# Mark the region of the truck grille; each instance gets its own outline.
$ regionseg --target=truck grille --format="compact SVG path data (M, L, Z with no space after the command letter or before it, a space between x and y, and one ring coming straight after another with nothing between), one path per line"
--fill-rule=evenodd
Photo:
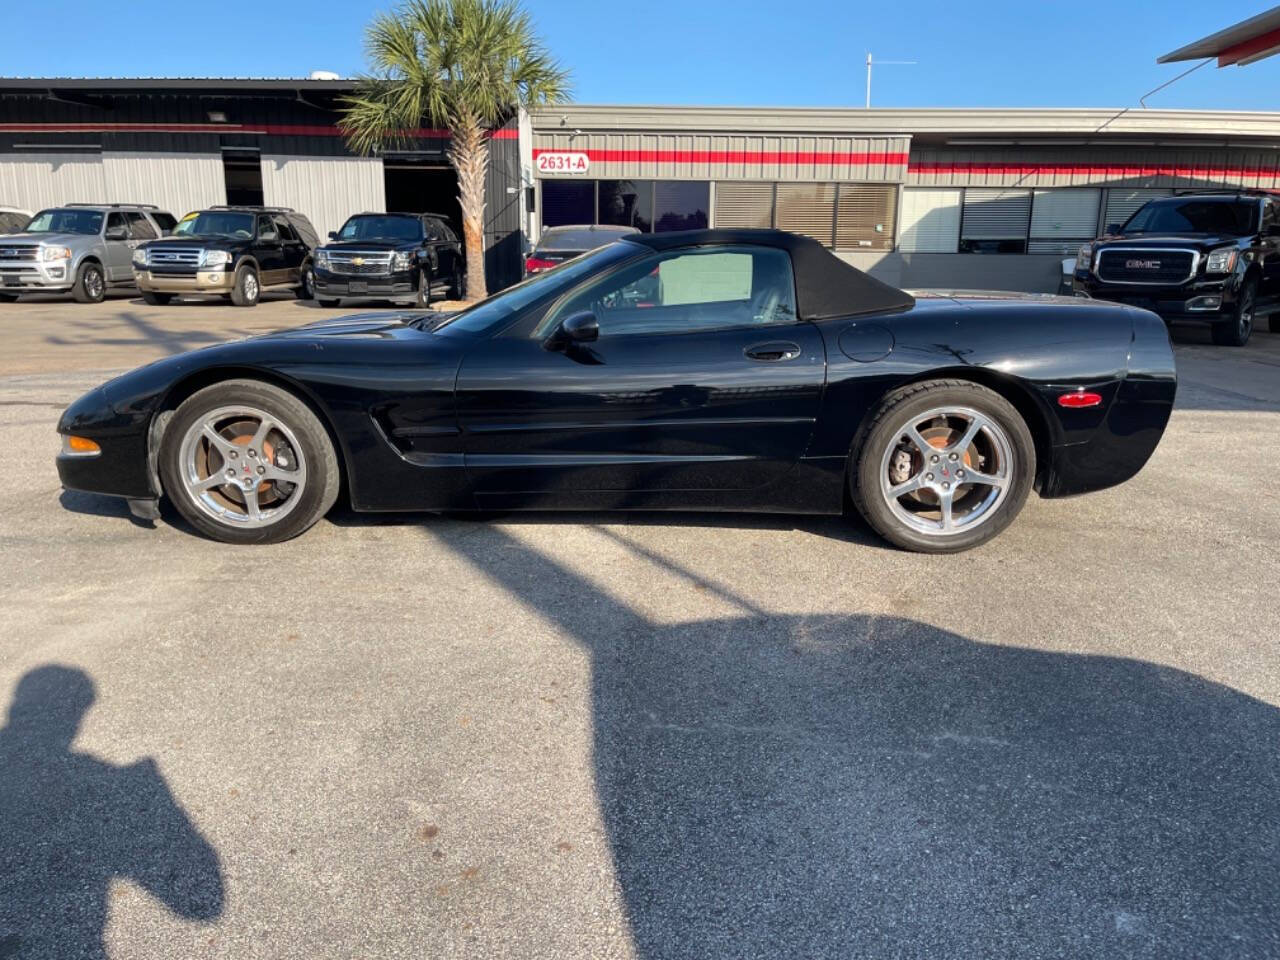
M1194 250L1172 249L1112 248L1100 250L1096 274L1100 280L1108 283L1150 285L1177 285L1185 282L1193 277L1199 256Z
M147 250L147 266L154 273L181 275L194 275L198 270L203 252L202 248L194 247L166 247L160 248L151 248Z
M365 253L358 251L333 251L328 253L328 257L331 271L336 274L360 276L385 276L391 273L392 254L382 251Z
M0 250L0 265L11 264L17 261L37 261L39 257L39 245L1 245Z

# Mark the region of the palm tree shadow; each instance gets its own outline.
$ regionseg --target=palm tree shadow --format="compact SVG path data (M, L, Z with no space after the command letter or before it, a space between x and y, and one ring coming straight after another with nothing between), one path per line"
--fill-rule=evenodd
M46 665L26 673L17 685L4 728L0 729L0 958L105 958L104 933L109 882L116 878L131 880L183 919L214 920L223 912L224 892L219 858L176 801L153 759L119 767L70 748L80 723L94 699L93 682L81 670Z
M431 532L483 574L591 652L594 761L602 813L638 954L645 958L924 956L1264 957L1280 955L1280 710L1183 671L1120 658L1052 653L980 643L911 619L869 616L777 616L737 600L743 615L672 625L652 623L577 573L497 527L442 527ZM720 600L735 602L732 588L719 587Z

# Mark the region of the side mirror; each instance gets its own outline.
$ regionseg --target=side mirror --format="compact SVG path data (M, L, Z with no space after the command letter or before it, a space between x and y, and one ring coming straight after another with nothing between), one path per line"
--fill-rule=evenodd
M327 236L329 240L334 241L338 240L338 235L337 231L329 231Z
M599 338L599 323L594 313L590 311L585 311L568 317L561 323L560 328L568 340L577 343L595 342Z
M103 237L109 241L118 241L127 239L127 229L123 226L115 226L107 229Z
M1117 223L1111 223L1113 224L1108 224L1105 231L1107 235L1112 235L1119 234L1122 229L1122 225Z

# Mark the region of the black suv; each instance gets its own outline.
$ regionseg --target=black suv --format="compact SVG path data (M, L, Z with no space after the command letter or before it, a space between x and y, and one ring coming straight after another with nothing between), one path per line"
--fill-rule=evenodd
M433 214L399 213L360 213L349 218L340 231L329 233L330 240L315 252L315 296L320 306L334 306L344 299L399 301L426 307L434 297L462 298L464 273L462 246L444 217Z
M147 304L166 304L176 295L215 295L229 297L236 306L255 306L263 290L292 289L300 299L310 299L313 294L313 252L319 238L307 217L285 207L218 206L185 215L168 237L137 246L133 254L134 278Z
M1280 294L1280 210L1277 199L1265 193L1245 191L1172 196L1149 201L1122 225L1110 224L1104 237L1079 249L1072 285L1075 293L1151 309L1167 320L1209 322L1215 344L1242 346L1249 340L1257 310L1274 305ZM1271 315L1271 331L1280 332L1280 316Z

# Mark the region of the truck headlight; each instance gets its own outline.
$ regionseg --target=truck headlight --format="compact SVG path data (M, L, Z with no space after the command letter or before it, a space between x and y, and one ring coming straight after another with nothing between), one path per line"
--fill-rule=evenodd
M331 265L328 251L322 249L316 250L315 261L317 266L325 270L329 270Z
M404 271L410 269L412 265L412 258L410 253L404 252L396 252L393 257L392 264L393 271Z
M136 248L132 254L132 262L134 266L141 267L145 267L147 264L147 250L142 248Z
M202 268L211 268L222 267L231 262L231 255L228 251L222 250L207 250L202 253L201 264Z
M1213 274L1226 274L1232 271L1236 261L1237 251L1233 248L1224 248L1210 252L1206 261L1206 273Z
M65 247L54 247L51 246L42 248L42 261L52 261L69 260L71 257L71 252L69 248Z
M1076 263L1076 270L1081 271L1087 271L1091 269L1093 252L1091 244L1085 244L1080 247L1077 254Z

